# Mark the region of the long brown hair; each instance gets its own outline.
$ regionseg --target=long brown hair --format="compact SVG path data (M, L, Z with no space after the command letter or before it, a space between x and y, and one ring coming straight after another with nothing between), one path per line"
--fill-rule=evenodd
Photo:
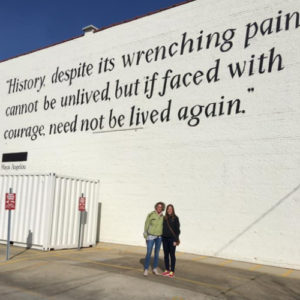
M175 212L174 206L172 204L168 204L166 210L165 218L168 219L170 216L173 220L174 219L176 215ZM169 217L168 211L167 213L169 207L172 207L172 213Z

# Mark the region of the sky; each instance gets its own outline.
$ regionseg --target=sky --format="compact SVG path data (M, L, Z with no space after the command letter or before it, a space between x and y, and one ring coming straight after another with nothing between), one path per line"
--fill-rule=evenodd
M100 28L124 21L171 6L175 4L181 3L185 0L79 0L13 0L8 1L1 1L0 8L0 34L1 38L0 51L0 61L22 54L74 37L81 35L83 27L92 24L97 27Z

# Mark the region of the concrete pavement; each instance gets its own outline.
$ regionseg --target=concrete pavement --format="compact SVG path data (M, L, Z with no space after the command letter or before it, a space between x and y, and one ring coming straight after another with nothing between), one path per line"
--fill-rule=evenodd
M0 299L95 299L160 299L177 300L202 299L300 299L300 271L253 264L177 252L176 277L172 279L150 273L148 277L143 277L143 266L146 247L127 246L115 244L99 243L96 247L83 249L79 251L75 249L45 252L11 246L11 257L10 261L5 261L6 245L0 245ZM160 269L163 270L163 259L161 250Z

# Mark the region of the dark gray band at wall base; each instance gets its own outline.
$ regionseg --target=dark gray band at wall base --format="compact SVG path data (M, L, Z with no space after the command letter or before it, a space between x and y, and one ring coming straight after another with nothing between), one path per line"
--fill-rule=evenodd
M2 156L2 162L12 162L23 161L27 161L28 152L20 152L16 153L3 153Z

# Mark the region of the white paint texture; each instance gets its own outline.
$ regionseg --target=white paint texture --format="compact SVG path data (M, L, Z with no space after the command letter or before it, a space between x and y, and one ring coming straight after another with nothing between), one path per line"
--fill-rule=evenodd
M28 151L27 172L54 172L102 180L99 198L102 204L101 241L141 245L145 244L142 235L145 217L156 201L173 203L180 218L182 229L180 250L194 253L295 268L300 268L299 191L300 184L299 119L300 108L299 95L299 27L295 26L296 15L290 21L289 30L276 31L277 21L282 20L280 27L285 27L285 14L299 12L300 1L259 0L251 1L225 0L217 1L199 0L148 16L0 63L1 134L0 147L2 153ZM228 28L236 28L232 49L222 52L219 47L195 51L147 63L143 59L139 65L127 69L122 66L122 55L163 45L168 46L175 42L180 43L184 32L196 43L202 29L204 40L209 33L218 32L222 34ZM144 110L164 110L172 98L170 122L145 123L140 130L105 132L111 130L107 123L110 110L125 117L123 129L133 129L129 125L130 108L134 105ZM200 123L195 127L188 126L187 121L179 121L177 115L179 108L184 106L205 105L220 101L224 95L224 108L228 100L240 99L242 113L205 118L202 113ZM172 69L174 74L207 70L214 67L216 59L220 59L218 82L207 83L205 76L200 84L167 91L161 98L158 94L163 88L163 76L167 69ZM83 88L87 91L104 88L109 81L111 101L94 103L64 108L60 107L60 97ZM51 85L51 76L58 66L63 70L78 66L82 62L94 64L93 75L73 80L71 87L67 82ZM46 135L34 141L27 138L9 140L3 138L4 130L44 123ZM9 94L7 80L17 77L21 80L46 75L45 85L39 93L33 90ZM272 33L263 35L258 31L248 47L243 48L248 23L257 22L258 26L267 18L272 18ZM228 67L230 63L249 61L255 55L254 75L231 79ZM138 78L141 83L137 96L115 99L114 89L118 78L123 84L133 82ZM8 106L31 102L38 100L38 112L8 117L4 115ZM102 133L80 132L81 119L99 118L102 114L106 117ZM48 135L50 123L73 121L76 114L78 119L76 132ZM152 99L147 99L143 92L144 79L155 72L159 73ZM97 74L99 59L115 58L114 70ZM272 72L268 72L269 50L281 55L283 70L277 71L279 58L273 63ZM48 99L57 98L56 109L43 110L43 99L46 94ZM258 58L264 53L266 58L260 75ZM2 165L1 173L10 174L14 170L4 170L3 165L11 166L7 163ZM261 27L266 30L269 20Z

